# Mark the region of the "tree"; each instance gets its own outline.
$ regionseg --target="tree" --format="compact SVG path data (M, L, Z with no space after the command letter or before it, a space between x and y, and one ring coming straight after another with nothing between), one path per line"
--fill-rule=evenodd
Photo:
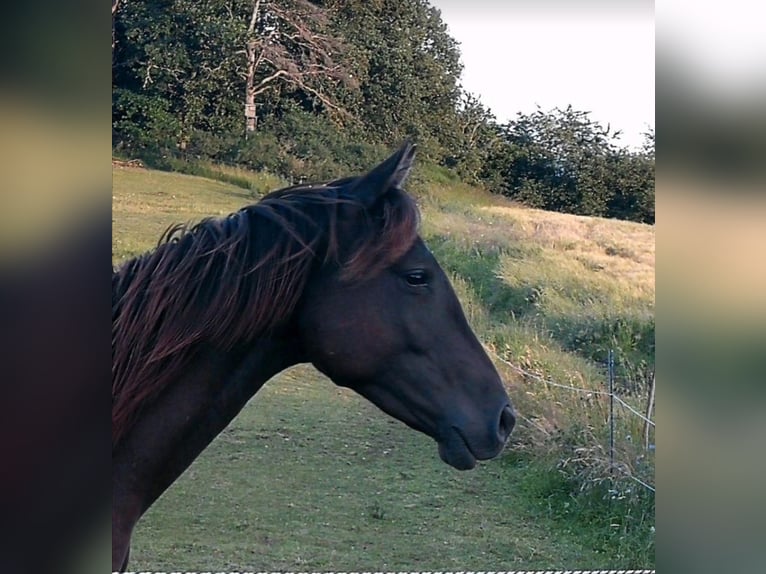
M145 114L159 109L177 120L177 131L172 137L182 148L195 133L222 134L242 134L243 106L247 120L244 128L255 129L255 105L290 97L300 99L305 106L343 114L343 106L334 98L336 83L349 81L342 64L342 46L326 29L327 14L306 0L136 0L122 3L115 14L113 80L115 92L113 114L117 135L121 134L120 127L132 122L152 123ZM144 110L136 116L135 109Z
M619 132L612 132L610 126L604 127L590 118L588 112L578 111L569 106L565 109L537 110L531 114L519 114L515 120L494 127L495 137L487 140L480 180L494 192L506 195L533 207L575 214L621 218L650 223L654 223L654 136L652 130L647 134L644 148L640 153L619 147L616 142Z
M653 224L655 220L655 158L654 131L651 129L644 134L645 138L641 151L637 152L622 150L614 156L614 167L610 172L611 179L609 183L614 192L609 203L609 216L624 219L628 219Z
M353 84L353 76L346 71L339 58L343 51L342 43L327 32L328 18L326 12L306 0L292 0L279 3L262 0L254 0L247 30L244 52L247 60L245 98L246 131L253 132L256 126L256 97L264 92L277 89L280 82L296 88L315 100L329 112L346 116L350 115L334 96L333 88L341 83Z
M439 11L424 0L326 0L333 16L332 29L345 40L349 65L360 84L354 107L357 116L371 133L370 137L391 144L414 135L424 153L439 160L447 156L447 148L455 142L456 113L460 96L459 79L462 67L457 43L448 33Z
M488 174L487 163L502 142L502 138L494 116L490 110L483 105L478 96L463 91L459 101L455 117L455 128L453 138L447 145L451 153L445 157L445 164L449 167L453 167L461 177L468 181L476 183L482 180L492 179Z
M546 209L584 215L616 216L614 196L619 189L628 190L626 186L631 177L638 177L638 172L630 172L630 155L616 145L616 139L619 134L591 119L588 112L575 110L570 106L565 109L555 109L547 112L540 109L531 114L518 114L517 119L501 127L508 148L501 150L501 159L504 152L507 163L503 170L503 193L528 204Z

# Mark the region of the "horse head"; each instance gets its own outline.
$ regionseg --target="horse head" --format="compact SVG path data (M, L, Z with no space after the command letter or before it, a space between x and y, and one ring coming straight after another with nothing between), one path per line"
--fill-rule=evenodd
M299 336L308 360L337 384L352 389L395 418L437 440L441 460L458 469L472 469L478 460L493 458L501 452L516 421L503 382L469 324L447 276L417 233L417 207L402 187L412 167L415 148L409 143L364 176L343 181L338 190L336 257L324 257L312 273L296 312Z

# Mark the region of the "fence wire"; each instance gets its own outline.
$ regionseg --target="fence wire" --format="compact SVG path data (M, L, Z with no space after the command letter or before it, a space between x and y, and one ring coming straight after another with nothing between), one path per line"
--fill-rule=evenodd
M594 389L589 389L558 383L544 377L538 374L530 372L512 363L506 359L490 351L494 358L514 371L525 377L536 380L550 386L584 394L595 395L610 396L619 404L631 413L652 426L656 428L655 422L637 410L616 394L616 393ZM623 470L624 475L652 492L656 492L655 487L639 479L632 474ZM521 415L517 415L523 420L546 434L550 434L543 427L531 420Z
M494 354L495 358L515 371L529 378L535 379L546 384L546 385L592 395L597 395L610 396L610 392L591 389L581 388L554 382L539 375L525 370L511 363L498 355ZM649 424L656 427L655 422L645 416L626 402L615 393L611 393L616 401L632 413Z

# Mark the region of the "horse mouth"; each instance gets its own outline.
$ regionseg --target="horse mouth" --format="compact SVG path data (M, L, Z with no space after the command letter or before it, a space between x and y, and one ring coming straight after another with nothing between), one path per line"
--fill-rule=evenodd
M440 458L447 464L458 470L468 470L473 469L476 465L477 459L464 436L457 427L451 427L448 432L446 437L438 441L438 447Z

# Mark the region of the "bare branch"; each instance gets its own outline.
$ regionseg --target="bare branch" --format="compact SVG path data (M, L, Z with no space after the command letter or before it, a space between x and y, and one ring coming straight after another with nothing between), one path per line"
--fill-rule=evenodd
M284 70L280 70L275 73L263 79L259 82L258 86L254 87L254 94L262 93L266 89L265 86L275 80L281 77L289 77L289 73Z
M248 28L248 36L252 35L258 18L260 5L260 0L255 0L254 3L252 15L250 21Z
M247 44L244 51L247 61L247 71L245 75L245 110L247 131L255 130L255 97L283 83L311 95L332 113L350 117L352 115L324 92L327 84L354 83L336 59L343 52L339 41L324 33L328 22L327 12L304 0L294 0L287 5L275 2L263 3L259 0L254 0L247 33ZM269 32L258 37L256 30L259 19L269 16Z
M352 118L354 116L352 114L343 108L333 102L328 98L324 96L318 91L307 85L302 83L297 84L304 90L312 94L320 100L326 107L335 112L343 116L348 118Z
M154 81L151 75L152 69L163 71L171 75L179 84L182 80L180 76L184 75L182 70L165 67L153 63L150 61L145 63L146 66L144 79L142 87L145 88Z

